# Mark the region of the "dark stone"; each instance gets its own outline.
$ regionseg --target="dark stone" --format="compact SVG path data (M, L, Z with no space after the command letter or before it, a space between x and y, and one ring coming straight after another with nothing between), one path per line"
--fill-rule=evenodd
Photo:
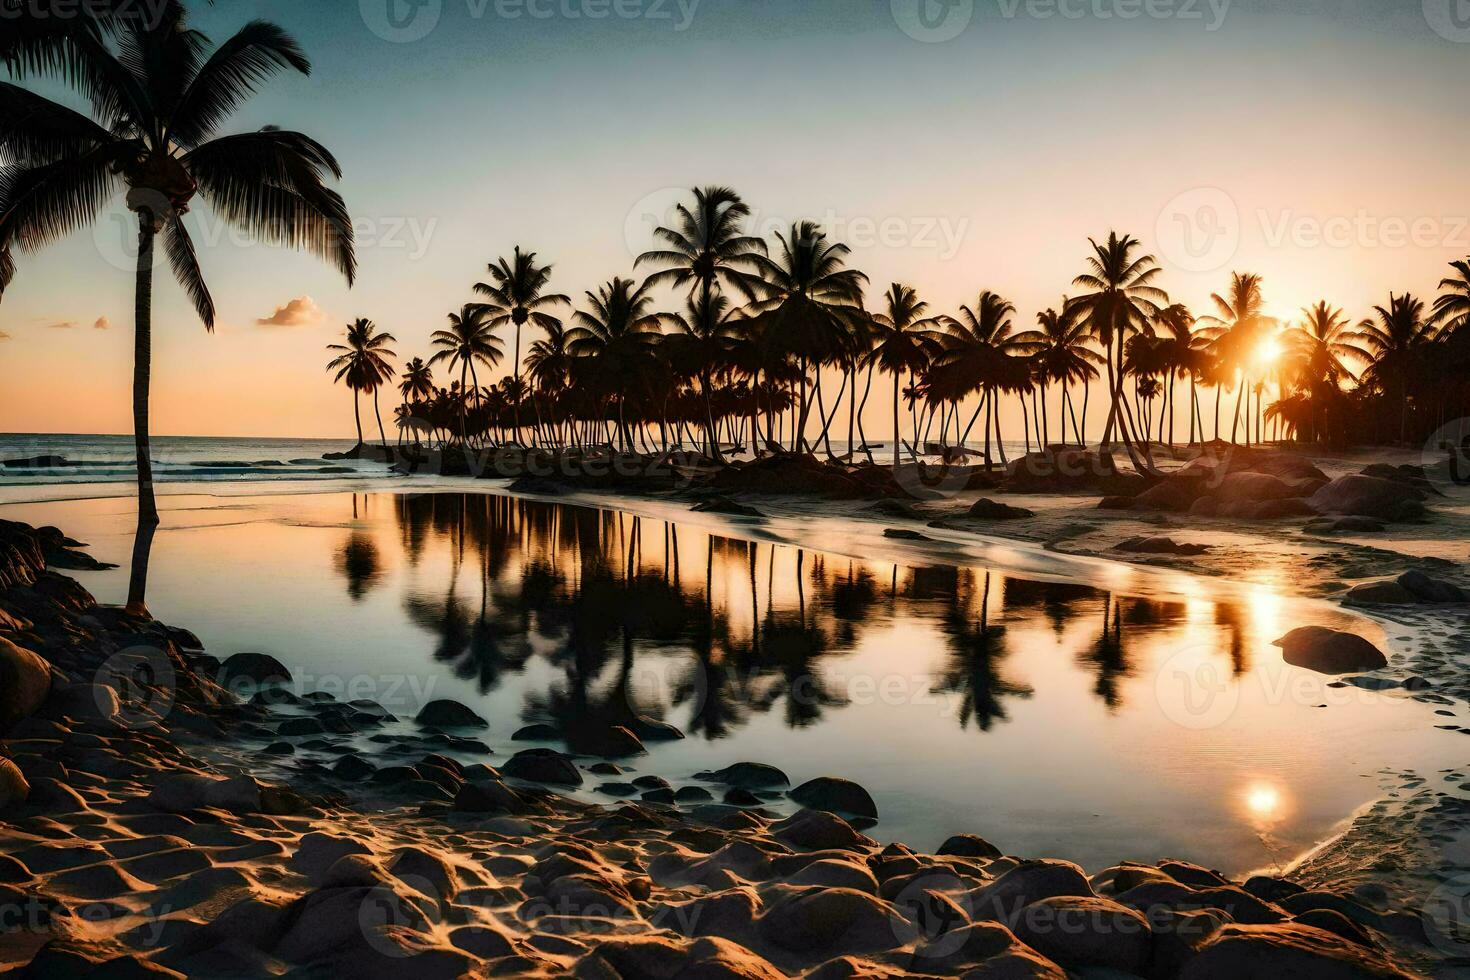
M747 762L740 762L716 771L697 773L694 778L749 789L790 786L789 779L785 773L775 767L761 763Z
M1357 635L1317 626L1308 626L1295 629L1272 643L1283 648L1283 658L1287 663L1324 673L1355 673L1380 669L1387 666L1387 659L1373 644Z
M414 720L421 726L429 726L453 728L488 728L488 722L466 706L456 701L442 699L433 701L424 706Z
M504 776L532 782L572 786L580 786L583 780L582 774L567 756L554 750L543 748L532 748L516 753L501 767Z
M980 498L968 509L967 516L971 518L987 520L1010 520L1030 518L1035 516L1034 512L1024 508L1016 507L995 501L989 498Z
M852 781L835 777L820 777L809 781L791 790L788 795L804 807L860 817L876 818L878 814L876 804L866 789Z

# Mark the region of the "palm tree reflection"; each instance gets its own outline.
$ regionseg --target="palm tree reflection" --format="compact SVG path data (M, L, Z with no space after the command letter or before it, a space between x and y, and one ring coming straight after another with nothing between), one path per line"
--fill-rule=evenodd
M959 716L961 728L967 728L972 720L980 731L989 731L996 722L1009 720L1003 703L1005 698L1029 699L1035 691L1029 686L1011 681L1003 675L1000 666L1008 654L1004 625L990 623L989 607L991 576L986 571L980 596L978 615L973 614L971 603L962 601L957 589L945 614L945 624L951 655L949 663L940 678L938 691L960 695Z

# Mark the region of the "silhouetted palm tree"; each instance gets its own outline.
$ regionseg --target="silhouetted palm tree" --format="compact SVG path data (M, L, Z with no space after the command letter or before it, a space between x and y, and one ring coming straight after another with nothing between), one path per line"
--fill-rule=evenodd
M1410 380L1416 366L1415 362L1434 334L1433 327L1424 320L1424 303L1407 293L1396 296L1391 293L1388 307L1374 306L1376 318L1360 322L1357 339L1363 348L1372 355L1373 361L1364 378L1382 386L1385 391L1397 389L1401 408L1400 443L1406 440Z
M1470 323L1470 259L1449 263L1457 275L1441 279L1438 287L1441 291L1434 304L1432 320L1447 335L1466 330Z
M1124 394L1125 375L1123 365L1126 340L1131 333L1146 331L1159 310L1159 304L1168 302L1167 294L1152 284L1161 271L1152 255L1133 256L1139 245L1136 239L1111 232L1103 245L1089 238L1094 253L1087 258L1088 271L1074 279L1074 284L1092 290L1075 300L1090 331L1106 350L1111 402L1103 439L1105 444L1115 430L1120 437L1136 469L1153 471L1152 457L1146 443L1141 459L1133 445L1129 427L1135 425Z
M1086 390L1090 381L1099 376L1095 364L1103 363L1103 357L1089 346L1088 327L1081 315L1083 309L1064 296L1059 311L1049 308L1036 315L1039 329L1018 334L1016 340L1033 346L1039 375L1043 382L1043 407L1045 403L1045 383L1054 381L1062 386L1061 410L1070 415L1074 434L1079 444L1085 445ZM1079 425L1075 407L1070 398L1070 386L1075 383L1084 384L1083 423ZM1062 423L1064 443L1066 415Z
M552 271L552 265L537 266L535 252L524 253L516 245L511 261L502 258L488 266L493 283L476 283L474 290L488 298L489 325L494 329L511 322L515 328L513 371L515 383L515 441L520 441L521 347L521 328L528 322L547 330L562 327L561 320L547 312L546 308L558 305L570 305L570 298L561 294L545 294Z
M928 304L920 300L914 287L893 282L884 297L885 311L872 317L873 344L866 356L869 365L876 365L880 371L893 375L893 419L894 423L893 468L898 470L902 445L900 426L900 379L904 371L914 376L924 372L940 348L937 318L926 316Z
M464 304L459 313L448 314L450 328L437 331L431 335L431 343L439 349L430 358L429 365L446 362L452 371L457 364L461 373L460 385L465 394L461 402L461 439L468 445L467 416L470 399L468 382L473 380L474 390L478 390L479 386L476 369L477 364L492 368L503 358L503 349L489 322L489 309L481 304Z
M1251 385L1252 369L1261 367L1255 361L1261 342L1275 326L1275 322L1265 315L1260 275L1236 272L1232 274L1230 287L1226 295L1211 294L1219 315L1202 318L1220 329L1213 349L1227 370L1237 376L1239 385L1232 428L1232 444L1237 441L1242 401ZM1246 417L1248 443L1250 415L1247 410Z
M982 410L986 412L985 461L990 466L992 429L998 443L1002 440L999 415L998 393L1019 391L1029 383L1030 367L1022 355L1031 353L1031 345L1013 333L1014 306L998 294L985 289L973 306L961 306L957 316L946 318L940 352L930 370L932 382L948 395L957 399L979 392L983 396L960 439L962 446ZM998 448L1004 461L1005 453L1002 445Z
M97 120L12 84L0 82L0 156L8 161L0 176L0 293L14 277L13 251L35 252L96 219L117 191L127 187L127 207L138 216L133 398L140 528L158 525L151 464L149 422L153 266L156 236L162 234L170 266L208 330L215 326L215 308L182 217L199 195L227 221L268 243L308 249L333 264L351 282L356 274L352 227L343 199L324 185L326 176L341 177L337 162L322 145L303 135L269 127L253 133L216 137L227 117L267 79L287 69L309 74L310 64L294 40L277 25L254 21L206 56L208 38L188 27L181 3L91 6L88 12L6 17L0 55L14 74L50 75L75 85L90 102ZM134 576L128 606L145 612L145 576Z
M807 221L793 224L788 235L776 234L782 252L777 260L764 256L752 257L765 281L766 296L751 304L760 328L771 341L770 351L795 357L798 361L799 383L798 415L793 436L793 449L799 452L806 443L805 430L810 404L807 397L808 372L815 366L815 385L820 399L821 365L833 362L852 349L853 334L868 318L862 307L862 292L868 276L857 270L844 268L850 248L831 241L817 224Z
M705 303L718 285L740 293L748 300L756 298L764 290L764 283L757 274L760 259L767 254L767 245L761 238L745 235L740 223L750 215L750 209L732 188L717 186L693 189L694 200L692 208L682 203L675 207L673 227L659 226L653 234L666 247L643 252L635 262L635 267L648 262L667 266L647 277L646 284L688 287L691 296L698 294Z
M651 362L653 348L669 315L653 311L654 302L648 283L636 287L631 279L615 278L594 293L585 293L590 310L578 310L573 317L574 326L566 335L567 348L578 359L586 358L594 384L605 398L616 395L618 404L619 443L631 451L633 440L625 409L635 382Z
M389 333L376 333L376 327L371 320L360 318L348 325L345 344L331 344L325 349L338 355L327 366L327 370L336 372L334 381L344 382L354 393L354 409L359 447L364 444L357 396L359 392L368 391L372 393L383 449L387 449L378 402L378 391L383 383L392 379L393 369L390 360L396 354L385 346L396 339Z

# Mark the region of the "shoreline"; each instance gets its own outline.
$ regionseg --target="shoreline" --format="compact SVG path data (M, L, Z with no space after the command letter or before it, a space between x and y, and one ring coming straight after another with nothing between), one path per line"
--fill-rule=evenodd
M1088 877L1068 862L1010 859L978 838L955 838L935 856L875 844L858 830L865 795L838 780L792 791L783 776L754 765L709 781L713 790L800 794L823 805L776 821L755 804L698 803L687 815L670 807L656 782L634 802L604 807L569 802L553 793L579 771L621 769L617 763L535 749L493 767L465 767L428 751L438 738L473 740L477 721L449 705L421 723L424 736L401 759L425 750L417 769L385 792L411 797L386 808L365 801L353 782L318 774L339 796L312 798L308 779L285 790L248 777L249 751L228 735L244 726L279 727L295 717L333 718L347 710L327 698L273 705L269 684L237 706L207 678L212 660L186 650L191 634L91 606L85 593L43 570L34 577L63 596L32 609L55 617L49 628L102 626L93 659L135 629L147 629L176 673L175 700L160 714L157 690L144 687L105 697L91 684L54 690L6 750L34 772L32 801L0 845L31 877L27 907L47 908L47 926L32 937L66 937L43 950L52 964L140 957L183 972L270 963L371 975L409 968L452 977L493 962L522 974L617 976L852 976L883 968L892 976L1008 971L1005 975L1061 978L1063 969L1108 966L1151 976L1246 976L1240 965L1300 956L1365 976L1399 976L1389 960L1426 955L1421 917L1262 877L1237 885L1192 864L1125 865ZM143 949L71 931L52 901L123 907L138 888L203 900L176 916L122 915L123 936L160 936ZM30 867L55 860L59 831L106 827L97 863ZM147 764L126 748L141 745L155 757ZM581 840L545 843L553 829ZM128 763L98 767L103 754ZM75 777L71 794L56 769Z

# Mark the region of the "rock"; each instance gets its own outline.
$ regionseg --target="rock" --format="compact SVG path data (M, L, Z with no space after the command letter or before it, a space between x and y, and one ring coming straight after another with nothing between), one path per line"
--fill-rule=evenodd
M1222 501L1217 497L1206 495L1198 498L1191 504L1188 513L1192 516L1215 517L1220 515Z
M4 733L20 722L34 714L45 702L51 690L51 671L49 665L38 655L5 639L0 637L0 733Z
M943 856L971 857L992 860L1002 856L1002 851L986 840L973 834L958 834L950 837L944 842L936 853Z
M1210 550L1207 545L1178 543L1165 536L1141 536L1127 539L1114 546L1114 550L1135 553L1176 555L1181 556L1194 556L1206 553Z
M835 777L818 777L790 790L787 795L806 808L861 817L876 818L878 814L876 804L866 789L852 781Z
M804 809L770 827L772 837L797 850L806 851L837 850L860 851L876 844L873 840L855 830L841 817L826 811Z
M526 801L519 793L502 783L495 781L466 782L458 791L453 804L454 809L459 812L483 814L518 814L526 812L529 808Z
M1372 582L1362 583L1351 588L1343 596L1343 601L1348 604L1361 605L1393 605L1416 604L1421 600L1397 581L1384 580Z
M1019 909L1043 899L1058 897L1092 898L1094 894L1086 876L1078 866L1067 861L1040 860L1023 862L971 895L971 913L977 919L991 919L1004 922Z
M727 805L739 807L759 807L763 805L763 800L751 791L741 787L729 787L722 797L722 801Z
M1098 509L1113 510L1126 510L1131 509L1134 505L1134 497L1115 495L1109 495L1100 499L1097 505Z
M1066 896L1041 899L1025 907L1010 923L1016 937L1044 956L1069 969L1106 968L1137 975L1143 974L1149 959L1152 937L1148 920L1138 912L1108 899Z
M1272 643L1283 649L1283 659L1290 664L1328 674L1355 673L1376 670L1387 666L1388 660L1373 644L1356 635L1318 626L1308 626L1295 629Z
M967 517L986 520L1009 520L1030 518L1035 516L1034 511L997 502L989 498L981 498L974 503L967 512Z
M1161 482L1133 498L1133 507L1148 510L1183 513L1189 510L1197 496L1191 492L1185 481L1169 479Z
M702 787L694 786L686 786L678 789L674 794L675 802L682 803L701 803L710 801L714 798L711 793Z
M642 742L634 733L624 726L615 726L609 727L597 726L585 730L579 729L571 733L570 742L576 751L606 758L621 758L643 754L647 751Z
M1388 961L1382 953L1345 940L1336 934L1306 925L1293 923L1267 926L1227 925L1196 955L1187 961L1179 975L1179 980L1269 980L1295 976L1304 980L1398 980L1409 976Z
M297 717L284 720L277 728L277 734L283 737L297 737L319 735L325 733L326 729L322 722L314 718L308 717Z
M419 726L484 729L489 727L488 722L469 708L462 704L452 700L442 699L432 701L425 705L414 719Z
M262 805L261 786L249 776L223 777L184 772L171 772L157 777L153 783L154 788L147 798L147 803L155 809L172 813L188 813L197 809L216 808L239 814L260 812Z
M712 513L746 517L761 517L766 516L755 508L737 502L728 497L716 495L710 497L690 509L695 513Z
M500 768L506 777L541 783L572 786L580 786L583 780L582 774L568 756L551 749L533 748L516 753Z
M512 741L559 741L561 737L561 732L553 726L543 723L536 723L519 728L512 736Z
M886 528L883 533L884 537L889 539L922 541L931 540L928 536L912 529L902 528Z
M1315 511L1322 514L1340 514L1392 520L1400 504L1410 495L1415 499L1421 499L1419 492L1401 483L1370 476L1356 474L1336 478L1316 492L1309 501Z
M914 506L905 501L891 498L885 498L863 508L864 512L890 517L914 519L918 517L918 513Z
M1138 493L1146 487L1146 480L1137 474L1118 471L1112 455L1079 449L1049 447L1042 451L1030 453L1012 460L1007 466L1005 484L1007 491L1018 493L1045 493L1078 494L1093 492L1117 495L1130 495Z
M372 764L355 755L347 755L338 760L332 767L332 771L337 775L343 778L356 781L365 779L373 775L378 770Z
M701 772L694 775L697 779L750 789L771 788L779 788L789 786L789 779L785 773L775 767L760 763L748 762L740 762L713 772Z
M1278 477L1268 474L1250 471L1229 473L1211 493L1223 500L1267 501L1278 500L1296 496L1296 490Z
M318 883L329 869L343 858L353 854L371 856L371 850L363 843L354 838L331 835L314 831L303 836L289 862L291 869Z
M477 925L457 928L449 934L449 941L456 947L482 959L495 959L511 955L515 950L513 941L509 934L491 926Z
M790 951L804 953L819 961L832 952L850 954L888 950L904 944L907 938L897 926L907 924L907 920L891 905L863 892L845 888L808 888L788 895L772 904L758 920L756 928L763 939Z
M23 773L10 759L0 757L0 810L24 804L29 797L30 786Z
M1428 603L1459 603L1466 602L1468 597L1464 591L1453 584L1432 577L1418 570L1409 570L1398 577L1397 584L1421 601Z
M220 667L218 684L235 691L240 686L239 682L248 682L248 686L263 686L275 684L290 684L293 679L291 672L276 658L267 654L251 652L242 652L227 658Z

